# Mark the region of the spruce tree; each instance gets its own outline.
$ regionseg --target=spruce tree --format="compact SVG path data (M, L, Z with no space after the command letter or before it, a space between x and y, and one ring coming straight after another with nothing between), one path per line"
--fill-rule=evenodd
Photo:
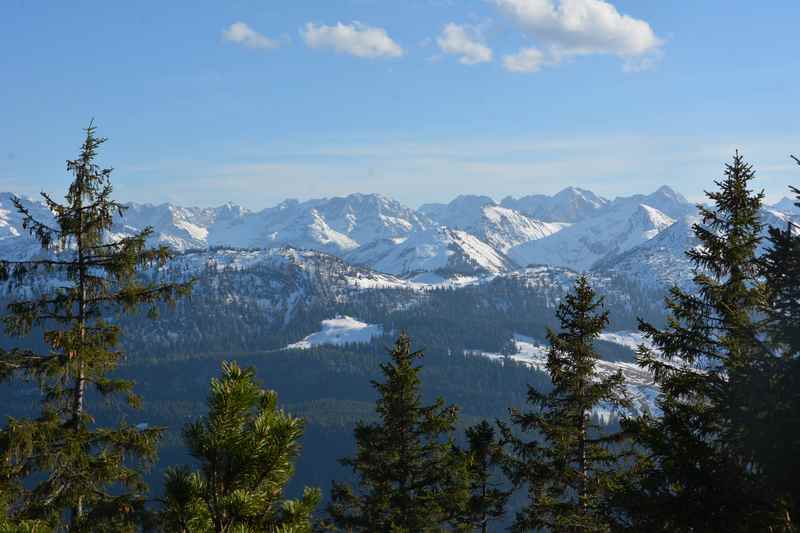
M546 530L556 532L605 532L611 529L611 520L606 511L605 503L611 490L619 484L621 455L614 450L618 434L601 435L599 426L591 416L593 409L600 407L613 410L627 406L621 372L606 376L597 375L596 366L599 356L592 345L608 323L608 313L585 277L580 277L557 311L561 332L548 330L549 350L546 364L554 386L550 392L545 393L528 386L528 402L534 408L528 411L512 410L511 419L517 430L516 434L508 425L502 425L504 438L510 447L507 471L516 486L527 486L528 499L525 507L517 513L512 530L517 531Z
M441 397L430 405L423 405L420 390L420 366L415 366L415 361L424 355L420 352L411 351L411 339L403 332L391 351L391 361L380 365L385 381L372 383L378 394L376 411L380 420L375 423L358 422L354 433L357 449L355 457L341 460L343 465L351 467L357 479L356 488L337 482L333 482L332 501L328 509L333 526L341 530L366 533L399 532L426 532L446 530L456 520L466 498L466 488L461 459L452 441L452 436L457 418L457 407L445 405Z
M460 523L468 527L470 531L479 531L485 533L489 530L490 523L503 517L510 492L502 487L504 480L500 477L499 472L503 456L502 446L497 437L494 429L487 421L483 421L466 429L466 435L468 443L465 460L469 485L469 497L465 504Z
M638 362L653 373L660 392L657 403L662 416L644 416L624 421L623 426L645 451L632 471L629 495L622 507L631 531L766 531L769 526L781 527L782 520L769 497L757 462L746 444L753 436L753 414L770 411L765 379L774 356L767 345L764 315L766 291L756 257L763 228L759 217L764 193L754 193L749 187L756 174L738 153L726 167L724 178L715 182L719 190L706 193L712 204L699 207L703 222L693 226L700 245L686 252L694 267L695 291L689 292L674 288L665 302L670 314L663 330L642 321L640 328L653 347L640 346Z
M769 246L762 259L762 265L770 295L769 309L771 337L779 346L782 353L797 357L800 353L800 280L800 229L800 221L789 220L785 227L769 227ZM800 188L790 187L797 198L796 206L800 207ZM800 159L795 159L799 166Z
M164 508L161 517L163 531L175 532L307 533L311 531L311 514L320 501L320 490L306 488L301 500L284 500L282 494L294 471L293 464L299 453L304 421L277 409L277 393L261 389L256 381L253 369L242 369L235 363L223 363L223 378L212 380L208 402L209 412L207 416L186 426L184 430L184 440L191 454L199 462L199 471L192 471L187 468L172 469L166 473Z
M790 220L785 227L773 227L769 229L769 246L762 259L762 266L769 297L766 313L769 323L769 337L777 356L773 360L763 381L770 387L761 387L760 394L765 389L770 393L766 397L770 404L767 408L754 413L751 422L753 428L750 444L776 499L783 501L795 521L800 517L800 483L796 477L800 467L800 380L800 226ZM800 189L791 188L798 200L796 205L800 208Z
M37 382L42 390L41 411L36 419L9 418L0 435L0 465L12 500L7 504L10 520L41 520L53 526L68 525L69 530L127 530L143 508L145 489L139 466L153 461L161 429L130 426L124 419L115 428L98 424L89 404L96 398L112 399L120 393L133 408L140 404L131 382L110 377L123 357L118 345L122 331L112 314L136 311L142 304L154 311L159 302L171 301L190 290L190 284L144 284L137 275L141 268L163 266L172 256L166 248L147 249L146 242L152 230L112 240L108 238L115 217L123 215L126 207L112 199L111 171L95 164L98 149L106 139L95 137L95 126L89 125L78 159L67 161L67 169L74 177L62 204L43 193L42 198L53 214L53 221L35 219L17 198L14 203L23 218L23 225L42 246L45 258L27 261L0 260L2 279L33 287L46 276L52 289L9 304L5 322L6 332L13 336L26 336L34 328L41 328L48 351L40 353L17 349L0 353L0 379L18 378Z

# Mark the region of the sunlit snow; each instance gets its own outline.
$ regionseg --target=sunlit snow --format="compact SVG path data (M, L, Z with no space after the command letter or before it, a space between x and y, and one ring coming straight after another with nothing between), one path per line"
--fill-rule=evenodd
M597 373L601 376L607 376L621 370L625 379L626 389L634 410L639 411L648 410L654 413L658 411L655 402L658 390L655 385L651 374L634 363L614 362L599 360L596 366ZM546 363L549 348L528 336L514 335L514 341L518 353L507 355L484 352L470 352L468 353L482 356L501 361L508 359L526 364L542 372L547 372ZM630 348L642 343L641 334L628 332L603 333L601 339ZM605 419L610 415L607 409L600 407L596 414Z
M382 336L383 331L381 325L368 324L348 316L339 316L335 318L322 321L322 330L307 336L302 340L287 346L287 349L307 349L321 345L340 345L352 343L367 343L374 337Z

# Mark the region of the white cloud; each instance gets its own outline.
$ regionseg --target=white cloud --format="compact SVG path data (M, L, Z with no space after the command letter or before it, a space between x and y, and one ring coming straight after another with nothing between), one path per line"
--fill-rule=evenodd
M531 73L537 71L546 64L545 55L541 50L534 48L524 48L515 54L505 55L503 59L503 64L505 69L511 72L522 73Z
M232 24L223 31L223 38L228 41L243 45L251 48L272 49L278 46L277 42L254 30L244 22L239 21Z
M443 29L441 34L437 39L437 43L439 47L444 53L456 55L460 56L459 62L463 64L470 65L491 61L493 56L492 50L479 39L477 32L466 27L458 25L454 23L449 23Z
M318 26L309 22L301 32L303 38L310 48L320 48L327 47L335 49L337 52L350 54L357 57L365 58L398 57L403 55L404 51L395 41L390 38L385 29L369 26L356 22L349 24L344 24L340 22L335 26Z
M643 59L656 57L663 43L647 22L621 13L610 3L603 0L494 0L495 4L508 15L535 41L546 57L545 64L554 65L569 57L593 54L610 54L625 58L628 70L632 64L645 65L653 62ZM523 49L516 57L524 54Z

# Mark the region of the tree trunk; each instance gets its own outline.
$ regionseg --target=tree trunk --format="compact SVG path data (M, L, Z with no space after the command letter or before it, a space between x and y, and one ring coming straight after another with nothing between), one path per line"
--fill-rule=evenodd
M83 204L80 190L77 202L79 224L77 235L77 247L79 266L79 299L78 304L79 320L78 324L79 330L79 344L78 349L74 351L77 367L73 397L72 414L73 429L78 430L84 407L85 384L84 355L84 350L86 319L86 265L85 265L83 236L84 232ZM72 512L73 525L81 518L84 512L83 505L83 497L79 496L75 507ZM78 188L82 190L82 182Z

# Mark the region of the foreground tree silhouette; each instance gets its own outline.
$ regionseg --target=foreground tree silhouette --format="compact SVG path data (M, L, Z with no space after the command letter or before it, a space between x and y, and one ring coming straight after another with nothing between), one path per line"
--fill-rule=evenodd
M769 246L762 260L762 265L770 295L769 314L772 338L780 346L782 354L789 354L795 357L800 357L800 280L800 229L800 222L789 220L784 227L773 227L769 229ZM800 208L800 188L789 187L796 197L795 207ZM800 166L800 159L793 156L794 161Z
M693 227L700 244L686 253L694 265L696 293L673 288L666 302L670 315L664 330L643 322L639 327L655 348L640 347L639 363L652 371L661 392L657 400L662 416L644 416L626 421L622 424L645 450L630 478L634 481L623 507L629 519L628 526L635 531L754 531L783 530L785 513L776 510L755 455L746 442L752 438L753 413L770 411L769 391L761 393L775 357L766 344L768 327L764 312L768 303L756 256L763 230L759 215L764 193L755 193L748 188L755 176L752 168L738 153L726 167L724 179L717 181L718 191L706 193L713 205L700 207L703 222Z
M184 439L191 454L199 462L200 470L195 473L186 468L169 470L166 475L164 509L161 516L163 530L167 532L260 532L305 533L311 531L311 514L320 501L320 490L306 488L302 500L284 500L281 494L294 473L293 464L300 451L299 441L303 433L303 421L279 410L276 392L261 389L256 382L253 369L242 369L235 363L223 363L223 379L213 379L208 403L209 411L207 417L190 424L184 430Z
M342 460L343 464L352 468L358 479L357 489L342 483L333 482L332 499L328 511L334 526L342 530L374 533L389 532L418 532L441 531L454 521L465 502L467 488L463 465L451 438L457 418L457 408L445 405L441 398L429 406L422 405L419 373L422 368L413 364L423 353L411 351L411 339L405 334L401 334L390 354L392 362L380 364L385 381L373 383L379 395L375 409L381 421L371 424L360 422L355 429L357 451L355 457Z
M106 239L115 217L124 214L125 207L111 199L111 169L101 169L95 162L97 151L105 139L95 137L95 126L88 126L79 158L67 162L67 169L74 177L63 204L42 193L44 201L53 214L53 220L36 220L17 198L14 204L23 217L23 224L47 252L45 259L26 261L0 261L1 278L35 286L37 279L45 275L57 288L9 305L5 323L7 333L16 336L28 335L33 327L42 328L49 351L42 354L21 350L0 353L0 379L20 378L37 381L42 391L41 414L34 420L9 418L0 435L0 474L5 478L9 501L7 511L12 520L40 520L54 526L67 522L70 530L129 530L143 506L146 488L137 465L154 460L160 429L132 427L123 421L116 427L99 426L88 408L87 395L90 390L109 400L120 393L133 408L140 402L132 390L132 382L109 378L123 356L117 347L121 332L117 323L106 318L112 313L135 311L140 305L149 305L153 312L160 301L170 302L189 291L190 284L142 284L136 273L141 268L164 265L172 256L166 248L148 249L145 242L152 232L149 228L135 235L112 241Z
M585 277L580 277L557 311L561 332L549 330L547 336L550 343L547 365L554 387L547 395L529 386L528 401L535 408L527 411L512 410L511 419L523 435L532 433L541 440L525 440L506 425L502 425L504 439L511 447L507 468L511 479L516 486L527 485L528 503L517 515L512 528L516 531L547 530L557 532L588 531L609 532L612 523L603 505L611 490L619 484L621 456L612 448L620 435L598 436L599 426L591 420L591 411L602 404L605 408L616 409L628 405L624 393L624 381L621 372L601 378L596 371L596 363L599 357L592 344L608 323L608 315Z
M498 474L503 457L502 446L498 440L493 427L486 420L466 429L466 435L469 446L465 452L466 474L469 481L469 496L464 508L460 523L465 525L471 531L479 531L485 533L489 530L490 523L503 517L507 501L511 492L503 489L503 481Z
M797 477L800 467L800 373L800 225L790 221L783 227L773 227L769 229L769 246L761 261L769 297L769 306L766 312L769 324L770 339L776 355L762 382L770 386L758 390L771 404L768 409L754 411L750 422L752 429L749 442L775 494L775 500L783 500L795 522L800 516L800 482ZM800 208L800 190L791 187L797 199L796 205ZM765 388L768 394L763 395Z

